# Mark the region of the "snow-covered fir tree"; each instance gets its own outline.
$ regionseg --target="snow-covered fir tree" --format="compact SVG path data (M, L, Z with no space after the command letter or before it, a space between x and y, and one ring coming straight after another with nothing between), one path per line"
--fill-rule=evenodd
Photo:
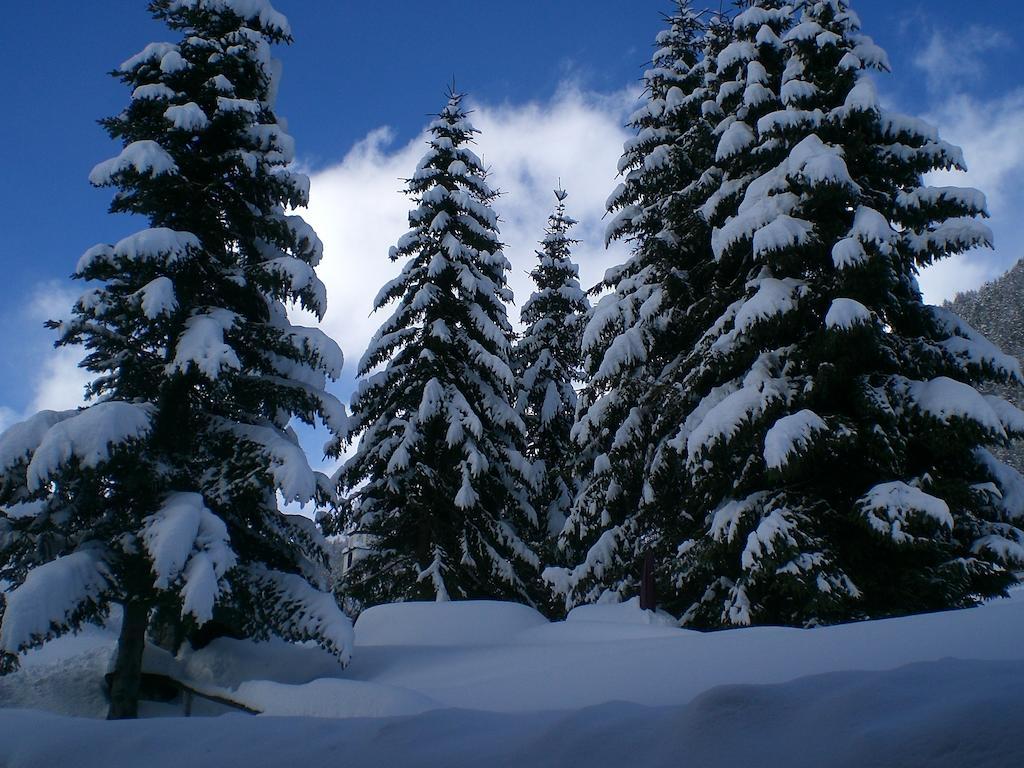
M307 223L285 210L307 204L308 179L288 169L294 145L273 111L280 67L270 54L271 44L291 41L287 20L265 0L153 0L149 11L181 36L178 43L151 43L114 73L132 91L129 105L102 125L124 146L119 155L96 166L89 179L96 186L117 188L110 210L146 217L150 226L112 245L98 245L81 256L74 277L95 283L78 300L68 323L54 323L61 345L84 344L91 405L75 411L43 411L0 436L0 578L10 582L0 633L1 649L12 655L89 621L103 620L115 603L124 610L111 690L111 717L135 716L144 640L151 621L172 621L185 633L216 619L242 635L315 641L346 663L351 648L351 625L325 587L325 555L313 521L279 511L278 494L287 502L325 503L334 493L329 479L311 470L288 422L322 420L333 433L342 433L346 418L343 406L324 390L325 379L338 377L343 360L338 346L316 329L294 326L285 311L293 301L322 317L325 307L324 287L314 273L322 245Z
M653 463L658 460L658 437L652 433L652 421L665 406L658 382L665 365L695 341L687 308L701 296L699 266L705 258L707 227L694 212L710 179L704 172L713 159L714 143L706 113L709 83L702 52L704 46L721 47L721 25L713 22L707 37L700 16L683 0L657 37L652 68L645 73L646 92L643 104L630 121L637 135L626 143L619 167L624 179L607 201L612 216L606 239L626 239L633 244L631 259L606 274L604 283L610 290L591 311L583 339L587 378L573 435L580 455L581 489L561 536L562 560L570 567L548 569L545 575L565 597L567 607L601 598L620 599L635 591L642 558L647 550L660 550L659 500L650 481ZM672 514L678 512L678 484L669 495Z
M362 379L352 400L352 434L360 433L357 452L338 473L339 484L349 491L344 528L368 547L346 576L346 592L368 604L416 599L498 598L533 602L539 593L538 558L519 533L539 523L529 501L530 466L524 455L524 424L514 407L515 381L511 367L512 333L505 306L513 298L505 283L508 264L499 239L497 216L491 206L496 194L487 184L485 168L470 146L476 133L462 105L463 95L452 93L448 103L429 127L429 148L406 187L417 207L409 215L411 229L390 252L390 259L406 261L400 275L382 288L373 303L378 310L395 301L395 309L374 336L358 367Z
M519 390L516 406L526 426L526 456L534 465L535 479L531 502L537 513L538 525L531 533L530 540L536 551L550 558L554 553L554 542L562 529L576 493L574 474L575 449L570 436L576 413L577 397L574 385L581 377L580 353L582 322L589 309L589 302L578 281L578 267L572 260L572 247L577 242L568 233L577 222L566 214L566 191L555 190L557 206L549 218L541 250L537 251L538 265L529 273L537 288L521 310L521 321L525 328L514 351L514 369Z
M722 116L717 153L721 184L702 209L713 230L710 243L716 267L711 290L723 311L708 314L706 331L689 362L680 399L694 404L675 440L692 486L684 499L699 528L679 543L672 605L690 626L715 627L768 623L803 625L963 606L1005 590L1024 563L1022 478L985 449L1024 430L1024 414L999 398L980 395L973 385L990 380L1020 379L1019 364L950 312L922 303L916 270L943 257L990 243L983 195L971 189L925 187L921 175L937 168L962 168L962 154L921 121L883 110L867 70L889 68L884 53L861 32L858 19L845 0L816 0L790 5L774 0L754 0L734 18L735 40L717 58Z
M1024 358L1024 261L1018 261L1007 273L977 289L958 294L952 302L945 303L945 308L954 312L1005 352L1015 357L1018 361ZM996 394L1019 407L1024 406L1024 389L1019 382L991 382L978 389L986 394ZM1024 472L1024 441L1014 440L1009 447L994 446L993 451L1000 459L1007 462L1019 472Z

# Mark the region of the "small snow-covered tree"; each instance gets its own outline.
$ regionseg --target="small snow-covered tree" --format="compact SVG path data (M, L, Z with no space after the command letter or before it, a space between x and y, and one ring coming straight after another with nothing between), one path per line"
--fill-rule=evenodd
M661 533L651 479L659 438L652 432L652 421L667 404L656 394L665 365L693 343L693 332L688 309L699 297L699 267L705 256L706 227L694 211L706 186L714 180L705 173L713 158L714 143L705 112L710 88L702 49L720 46L721 25L712 23L713 33L703 38L705 24L686 0L682 0L657 38L652 68L645 73L646 92L643 104L630 120L637 134L626 143L619 167L624 179L607 202L612 215L606 240L625 239L633 244L631 259L605 276L606 293L591 311L582 340L587 378L573 435L579 451L580 491L561 535L562 560L570 567L548 569L545 575L566 598L567 607L600 599L622 599L636 588L642 556L660 545ZM678 492L668 494L672 514L678 515Z
M400 275L382 288L374 302L376 310L396 301L396 308L374 336L358 367L361 379L352 402L353 431L360 434L357 452L338 473L338 481L348 492L346 529L367 543L367 550L346 575L346 591L366 604L417 599L499 598L533 602L538 592L538 558L518 532L538 523L528 498L530 467L524 456L524 425L513 404L515 381L510 365L513 332L506 315L508 263L499 240L497 216L490 205L497 195L488 185L483 164L469 146L476 132L462 106L463 95L452 93L448 103L429 127L429 148L406 188L418 206L409 215L411 229L390 252L391 260L406 259Z
M973 385L989 380L1020 380L1019 364L950 312L923 304L915 272L932 261L990 243L983 196L975 190L925 186L921 175L937 168L963 167L960 151L940 139L932 126L882 109L867 70L888 68L885 54L861 32L859 20L845 0L810 0L793 5L773 0L754 0L733 20L737 39L717 57L722 111L716 160L722 181L701 211L713 228L710 243L716 265L711 290L722 312L708 312L705 333L688 362L681 399L693 405L675 441L688 472L687 503L699 526L679 543L673 600L685 623L706 628L762 623L811 624L964 606L1005 590L1024 563L1022 478L984 448L1024 430L1024 414L999 398L980 395Z
M577 405L574 382L581 380L580 352L582 321L590 305L578 279L578 266L573 262L571 250L576 242L568 234L577 221L566 215L566 192L560 189L555 192L558 204L549 219L541 250L536 252L539 262L530 274L537 289L521 309L521 320L525 328L514 351L514 367L519 390L516 407L525 422L527 439L526 456L535 466L535 488L530 498L538 517L538 525L530 537L535 549L549 557L554 554L553 545L564 524L575 495L574 465L575 453L570 436Z
M181 36L178 43L154 43L123 63L114 74L133 91L124 112L102 122L110 135L124 144L120 154L91 171L92 184L117 188L111 210L145 216L151 226L112 245L98 245L81 256L74 277L96 283L79 298L68 323L54 323L61 345L84 344L92 404L81 410L40 413L0 436L0 578L10 582L0 634L1 649L13 654L107 614L112 603L124 607L111 693L111 717L134 717L146 628L158 613L189 630L217 618L242 635L315 641L346 663L351 648L351 625L324 587L325 555L312 520L279 512L277 493L289 502L327 502L333 491L327 478L311 470L288 421L321 419L336 434L345 427L344 407L323 389L326 378L340 375L341 350L318 330L292 325L285 306L293 301L321 316L325 308L324 288L314 273L322 245L308 224L285 210L307 204L308 179L288 169L294 145L273 112L280 71L269 46L291 40L286 19L265 0L153 0L152 14Z

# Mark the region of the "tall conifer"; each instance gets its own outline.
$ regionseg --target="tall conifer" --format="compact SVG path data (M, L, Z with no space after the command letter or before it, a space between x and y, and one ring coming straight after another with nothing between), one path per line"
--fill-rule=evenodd
M534 464L535 480L532 504L538 515L538 525L532 536L536 549L549 557L554 554L553 545L564 524L576 492L573 468L575 453L570 434L575 417L577 397L574 385L581 378L580 351L583 319L589 309L589 302L578 281L578 267L572 260L571 247L578 242L568 235L576 221L566 214L566 192L560 189L555 192L557 205L550 217L541 250L537 252L538 264L530 273L537 288L520 312L525 329L515 348L514 360L518 389L517 409L525 422L527 439L527 457Z
M607 203L612 216L606 239L626 239L633 244L630 260L607 273L604 284L610 291L593 307L583 338L587 378L573 435L580 454L581 489L561 536L562 559L570 567L549 569L545 575L564 596L568 607L606 595L624 598L636 589L641 560L647 551L659 549L662 536L651 478L652 464L658 461L658 439L651 422L666 404L653 397L665 365L694 339L687 309L698 297L696 266L703 257L702 221L693 213L702 191L713 179L705 174L714 144L703 110L708 91L701 49L715 38L702 39L704 23L684 0L657 38L652 68L645 73L646 90L643 104L630 120L637 134L626 143L619 167L624 178ZM677 493L671 504L676 511Z
M889 67L883 52L860 32L860 22L845 0L809 0L793 6L771 0L750 2L733 23L738 39L717 57L724 111L717 154L722 185L702 209L713 229L710 244L716 267L711 291L722 307L693 353L682 399L694 404L676 440L692 486L686 501L699 526L679 543L673 602L687 624L712 628L762 623L810 624L963 606L1004 590L1024 563L1020 475L994 459L984 446L1021 433L1024 415L998 398L981 396L973 386L989 379L1020 379L1019 365L949 312L922 302L916 271L940 258L990 243L983 196L974 190L925 186L922 173L964 165L959 150L942 141L930 125L882 109L867 70Z
M338 480L349 492L345 525L367 548L347 577L346 591L366 604L415 599L497 598L534 602L539 592L538 558L519 533L539 523L528 497L531 469L524 456L524 424L514 407L515 379L511 368L512 332L505 306L513 298L505 280L509 266L499 239L497 216L491 206L496 194L487 183L483 164L469 146L477 132L466 115L460 94L452 93L448 103L429 128L429 148L406 188L418 206L409 214L411 229L390 252L391 260L406 260L400 275L382 288L374 303L378 310L395 301L395 309L374 336L358 367L362 378L352 402L353 433L359 433L358 451L339 472Z
M111 210L146 217L151 226L113 245L98 245L81 256L74 277L97 283L80 297L68 323L54 323L62 345L83 343L87 353L82 365L94 375L88 391L93 403L82 410L40 413L0 436L0 576L16 585L6 596L0 646L11 654L108 614L111 603L123 606L123 617L111 693L111 717L135 716L145 631L156 616L170 617L187 631L216 618L242 635L315 641L347 662L352 626L323 587L326 567L321 541L310 519L280 513L277 500L324 503L332 496L327 478L311 470L288 422L321 420L339 434L345 425L344 407L324 390L325 379L340 374L341 350L318 330L294 326L285 309L293 301L322 316L326 297L314 269L321 256L321 243L307 223L285 210L307 204L308 179L288 169L294 145L273 112L280 67L270 56L270 44L291 41L287 21L265 0L152 0L149 10L181 36L178 43L152 43L113 73L133 92L123 112L101 123L124 147L118 156L96 166L89 178L94 185L117 188Z

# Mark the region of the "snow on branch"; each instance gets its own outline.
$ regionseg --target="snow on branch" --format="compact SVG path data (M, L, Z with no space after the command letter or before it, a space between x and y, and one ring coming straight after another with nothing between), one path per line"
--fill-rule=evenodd
M167 368L170 373L187 371L193 367L211 380L216 380L224 369L241 369L241 364L233 348L224 341L224 333L232 328L238 317L235 313L222 309L215 309L194 315L185 322L185 330L177 339L174 358Z
M988 471L998 487L998 504L1007 520L1018 522L1024 521L1024 477L1015 469L996 458L988 449L979 447L974 450L975 459Z
M744 425L761 416L776 402L783 401L788 397L787 386L783 379L755 384L750 384L729 395L708 411L700 422L687 437L686 443L689 460L694 463L702 451L706 450L719 441L729 441L739 432Z
M113 184L116 176L132 170L139 175L157 176L176 173L178 169L173 159L155 140L140 140L128 144L117 157L102 162L95 166L89 175L89 182L97 187Z
M286 502L306 503L314 499L319 486L316 473L311 469L306 455L293 436L273 427L241 424L235 424L227 426L236 436L249 443L262 453L269 463L269 471L276 489L280 491Z
M201 250L202 246L198 238L192 233L176 231L168 228L160 227L142 230L124 238L112 246L102 244L95 246L84 253L77 263L76 273L82 274L91 266L101 263L114 264L119 260L144 262L161 261L169 265L173 264Z
M337 657L342 665L348 665L354 644L354 634L351 621L342 611L331 594L316 589L300 576L271 569L258 564L247 568L247 574L258 594L264 595L263 608L272 631L283 639L294 642L313 641Z
M767 466L772 469L782 469L787 466L792 456L797 455L808 448L817 434L829 430L827 425L815 412L805 409L777 420L765 436L763 455Z
M444 552L438 547L436 547L434 557L429 566L419 572L416 577L417 582L429 580L434 587L436 596L436 602L447 602L451 600L445 584L444 577Z
M858 500L857 505L870 527L879 534L890 537L895 543L906 543L913 540L913 535L906 529L922 522L926 522L933 526L951 530L955 523L946 502L901 481L878 484Z
M269 0L173 0L168 7L171 12L177 12L182 10L201 9L222 13L226 12L233 13L246 23L257 22L262 29L269 32L274 32L287 37L291 34L290 26L286 17L275 9Z
M24 421L14 424L0 435L0 472L6 472L21 462L29 462L51 427L77 414L78 410L59 411L43 410Z
M148 319L153 320L162 315L169 315L175 311L178 306L173 283L169 278L161 276L151 281L136 293L143 313Z
M872 320L872 314L864 305L855 300L847 298L835 298L825 316L825 327L832 329L847 330L859 325L870 324Z
M156 42L148 44L141 52L134 55L120 64L119 69L122 72L128 72L136 68L141 64L153 61L158 59L162 60L164 56L170 53L178 51L178 46L174 44L166 42Z
M155 407L149 403L138 404L116 401L107 401L90 406L54 424L48 429L34 452L27 469L27 482L29 490L34 491L44 486L59 468L74 458L84 467L96 467L110 459L113 449L130 441L142 439L149 434Z
M24 582L6 595L6 607L0 627L0 649L15 653L49 639L62 630L74 627L91 612L96 614L101 610L104 594L109 588L110 573L99 549L84 548L70 554L37 566L30 570Z
M211 619L215 602L222 590L221 580L225 573L235 565L237 558L231 548L229 536L224 522L206 507L201 496L196 493L179 492L170 495L157 513L145 519L141 537L151 560L155 576L154 587L161 590L168 590L178 582L182 582L181 592L184 598L183 615L192 614L200 625Z
M1003 421L990 402L972 386L945 376L941 376L928 381L915 381L903 380L899 382L905 386L912 402L919 410L944 423L949 423L951 419L957 418L971 421L1001 437L1005 436Z

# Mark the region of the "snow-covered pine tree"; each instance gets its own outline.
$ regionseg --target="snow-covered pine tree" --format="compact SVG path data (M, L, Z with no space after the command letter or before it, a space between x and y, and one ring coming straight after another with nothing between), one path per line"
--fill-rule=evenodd
M1005 352L1020 360L1024 360L1024 293L1024 261L1018 261L1008 272L978 289L958 294L952 302L945 302L944 307L962 318ZM1024 406L1024 388L1017 382L1002 383L992 382L978 389L985 394L996 394L1019 407ZM1010 447L994 446L993 454L1024 474L1024 441L1014 440Z
M921 175L936 168L963 167L961 155L925 123L881 109L867 68L887 69L885 54L861 33L858 19L845 0L808 0L793 7L771 0L752 1L734 20L738 40L718 57L723 93L736 93L719 130L720 189L703 209L714 229L711 242L717 264L713 291L725 304L693 354L684 400L696 403L677 439L693 483L687 501L701 525L698 534L680 542L675 605L689 626L718 627L765 623L805 625L963 606L1002 592L1024 564L1023 479L983 447L1024 431L1024 414L998 398L981 396L972 385L986 380L1020 378L1019 364L949 312L923 303L915 276L918 268L951 254L990 243L983 196L975 190L926 187Z
M531 469L524 456L524 424L514 408L515 382L511 368L512 330L505 309L512 296L505 283L509 265L499 240L498 219L490 205L497 195L488 185L483 164L469 146L476 132L462 106L463 95L452 92L447 105L429 127L429 148L406 188L417 206L409 215L411 229L390 252L391 260L407 260L399 276L383 287L375 299L376 310L396 301L395 310L377 331L359 365L361 379L352 403L353 435L361 432L357 452L338 473L338 483L349 492L344 528L367 543L367 550L346 576L346 592L367 604L418 599L498 598L535 602L539 593L538 558L518 532L538 523L528 498Z
M576 221L566 214L566 191L559 189L554 192L558 203L549 218L541 250L536 252L539 262L530 274L537 289L521 309L521 321L525 329L515 348L513 361L519 391L516 406L526 426L526 456L534 464L535 476L531 502L538 515L538 525L529 538L534 550L551 561L555 553L554 542L562 529L576 493L573 466L576 454L570 435L575 418L578 397L573 384L581 379L580 349L583 318L589 310L589 302L578 281L578 267L572 260L572 246L578 242L568 235Z
M706 227L693 210L707 195L700 192L713 180L704 173L713 159L714 141L703 113L709 96L702 47L719 45L719 34L701 37L705 26L686 0L682 0L657 38L652 68L645 73L645 102L630 120L637 134L626 143L619 167L623 180L607 201L612 216L606 239L625 239L633 243L631 259L605 276L605 287L612 289L592 309L583 338L587 381L573 433L580 455L581 488L560 539L563 560L570 568L549 568L544 575L566 599L566 607L599 599L622 599L636 589L641 561L646 550L660 551L661 531L649 477L658 450L650 422L665 405L652 395L665 364L693 343L688 308L700 294L693 268L705 260ZM670 503L674 514L679 514L677 496Z
M74 277L96 282L75 304L71 321L56 324L60 345L83 344L88 351L82 365L95 376L89 388L92 404L82 410L40 413L0 436L0 578L10 581L0 636L2 650L12 654L107 615L112 603L124 607L111 693L110 717L134 717L146 628L157 614L176 617L186 632L216 618L243 635L315 641L346 663L351 648L351 625L324 587L324 551L312 520L279 512L277 493L287 501L326 503L334 491L327 478L311 470L288 421L321 419L335 434L344 430L345 408L324 390L325 378L339 376L342 359L338 346L317 330L292 325L285 312L292 301L322 316L326 297L314 270L322 245L308 224L285 210L307 204L308 179L288 169L294 145L273 112L280 68L270 54L270 44L291 41L286 19L265 0L153 0L149 11L181 35L178 43L152 43L114 72L132 91L131 103L119 115L102 121L110 136L124 143L119 156L95 166L89 181L117 189L110 211L146 216L151 226L112 245L98 245L81 256Z

